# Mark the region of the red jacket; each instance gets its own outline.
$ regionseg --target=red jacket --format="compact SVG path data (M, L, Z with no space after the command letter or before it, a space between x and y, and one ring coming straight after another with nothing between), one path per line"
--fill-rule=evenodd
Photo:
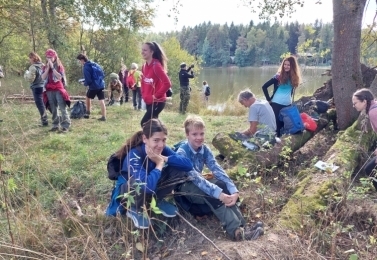
M161 64L157 59L153 59L150 64L145 63L142 68L142 72L141 91L142 97L145 103L149 105L155 102L166 102L166 94L167 90L171 87L171 82L169 78L163 68Z

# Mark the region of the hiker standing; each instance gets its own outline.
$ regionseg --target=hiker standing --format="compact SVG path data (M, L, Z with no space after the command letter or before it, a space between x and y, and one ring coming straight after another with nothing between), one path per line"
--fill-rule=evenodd
M29 52L29 60L31 64L26 74L25 73L25 77L30 83L30 87L32 91L35 104L40 114L41 126L48 126L48 122L46 110L43 100L43 94L45 82L42 78L42 72L44 64L43 64L39 55L34 52Z
M189 103L190 97L191 88L190 87L189 80L190 78L194 78L194 74L192 70L191 69L195 66L191 65L187 70L187 66L185 63L181 63L180 68L180 70L178 74L179 75L180 87L180 104L179 111L181 114L185 114ZM190 69L191 73L189 75Z
M284 59L280 66L276 75L274 76L261 87L267 100L270 104L274 112L276 121L276 132L278 137L282 136L281 135L281 130L285 124L279 119L280 110L292 104L292 96L295 90L299 85L301 80L301 76L299 67L296 59L293 55ZM268 89L272 84L274 87L272 95L270 96Z
M146 105L146 112L143 117L141 121L141 127L146 122L152 118L157 118L165 106L166 100L166 93L171 86L171 82L167 74L167 58L164 52L157 42L147 42L143 44L141 53L144 60L146 61L142 68L142 74L141 89L142 97Z
M352 102L353 106L358 112L365 111L369 118L371 126L373 131L377 133L377 102L373 94L369 89L364 88L358 90L353 94L352 98ZM377 160L377 148L374 153L375 156L369 160L366 164L365 168L365 174L369 177L373 177L372 183L377 191L377 182L376 180L377 176L376 172Z
M156 205L165 217L175 217L178 210L174 204L165 200L168 195L171 195L178 182L184 180L185 172L192 170L192 164L189 159L182 157L166 146L166 141L168 133L166 127L157 119L151 119L144 124L141 130L137 132L129 139L124 144L115 154L118 159L123 161L120 175L117 180L111 196L111 201L106 211L106 215L115 217L118 213L125 214L132 219L135 226L141 229L147 229L150 225L149 218L145 207L151 202L153 196L156 200ZM133 197L132 201L120 198L126 194ZM126 207L129 203L129 208Z
M121 104L122 106L123 102L128 102L129 96L129 89L126 83L126 79L128 74L127 66L123 64L122 64L121 68L118 74L119 75L119 79L121 82L123 86L123 92L122 96L120 100L120 106Z
M133 86L129 88L133 91L132 92L133 104L134 110L140 110L141 108L141 83L140 85L141 77L141 73L138 69L138 65L136 63L132 63L131 65L131 69L129 72L129 76L132 75L134 82Z
M77 58L83 66L83 71L85 80L84 85L89 87L86 94L86 109L87 107L86 113L83 117L88 119L90 117L91 107L91 100L97 96L100 104L101 112L101 117L97 120L102 121L106 121L106 109L105 102L104 87L105 87L103 71L99 66L99 65L89 60L87 56L83 54L78 54Z
M48 49L45 54L46 58L46 64L42 68L42 80L46 80L44 99L45 100L46 108L50 110L52 114L52 128L49 130L53 132L59 131L59 126L61 126L61 132L68 132L71 122L67 109L67 105L70 106L70 97L64 86L65 72L64 67L60 60L56 51L52 49ZM60 117L58 114L58 107L60 111Z
M182 143L178 149L177 154L181 155L189 159L192 163L194 168L187 173L190 180L185 182L176 189L175 196L176 201L187 211L196 216L202 216L212 213L219 219L221 224L231 238L237 241L255 239L264 233L263 227L263 223L259 222L252 227L246 227L246 222L239 208L236 204L239 199L239 192L237 188L221 166L217 163L211 150L205 143L205 124L201 117L195 115L186 117L184 125L187 141ZM206 174L202 173L205 165L212 173Z
M208 103L209 96L210 94L209 90L209 86L207 82L208 81L203 81L202 93L204 101L207 103Z

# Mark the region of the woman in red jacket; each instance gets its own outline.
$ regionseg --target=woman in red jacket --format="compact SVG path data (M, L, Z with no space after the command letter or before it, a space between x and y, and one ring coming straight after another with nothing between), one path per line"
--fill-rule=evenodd
M171 82L167 74L167 58L164 52L160 46L155 42L147 42L143 44L141 53L144 60L146 61L142 68L141 94L143 99L146 104L146 112L141 121L141 127L146 122L152 118L158 118L158 116L165 106L166 98L166 94L167 90L171 87Z

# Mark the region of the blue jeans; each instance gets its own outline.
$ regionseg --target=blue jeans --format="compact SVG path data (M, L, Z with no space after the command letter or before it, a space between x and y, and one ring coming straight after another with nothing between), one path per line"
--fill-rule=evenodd
M141 109L141 89L140 87L136 87L135 90L132 90L133 98L133 105L136 110L136 108L137 106L137 109Z
M48 123L47 122L47 115L45 107L43 100L43 87L35 87L37 88L32 88L33 97L34 97L35 104L39 112L41 119L42 124Z
M66 103L61 94L59 91L47 91L47 95L52 115L52 121L53 127L59 127L59 124L64 128L68 129L71 125L71 121L66 107ZM61 116L58 115L58 107L61 113Z

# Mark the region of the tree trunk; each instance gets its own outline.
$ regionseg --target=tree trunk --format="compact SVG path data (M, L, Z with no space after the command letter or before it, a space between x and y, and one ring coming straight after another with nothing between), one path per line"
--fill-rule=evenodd
M315 225L316 216L326 209L329 201L334 201L336 195L338 196L343 195L347 192L350 184L350 178L345 178L348 174L353 172L359 165L359 161L361 157L370 147L376 139L374 132L369 129L367 133L361 134L360 126L365 118L358 120L341 135L336 142L326 154L323 160L329 163L333 163L340 167L335 172L329 173L322 171L313 167L299 172L298 176L303 180L297 185L296 190L282 210L280 216L279 223L284 227L298 231L302 230L307 225Z
M332 83L335 103L337 110L339 128L343 130L350 126L356 118L357 114L355 110L350 105L353 92L357 89L363 87L361 75L360 60L361 22L362 24L363 11L365 6L366 0L340 0L333 0L334 43L334 47L332 63Z

